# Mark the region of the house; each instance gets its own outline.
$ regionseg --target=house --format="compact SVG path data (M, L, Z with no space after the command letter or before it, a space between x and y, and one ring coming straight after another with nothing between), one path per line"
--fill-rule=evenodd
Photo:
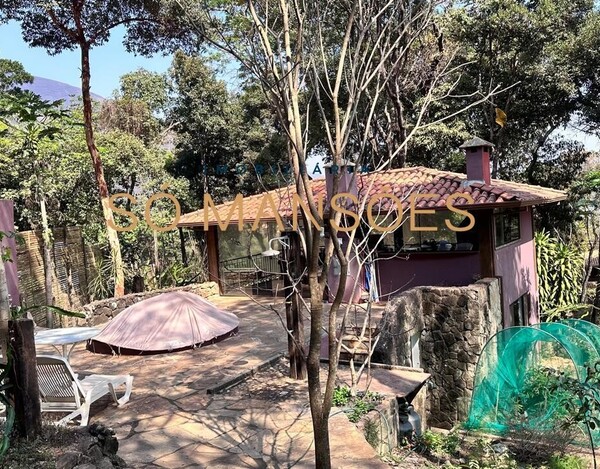
M404 221L397 229L386 234L372 233L375 252L368 277L375 277L379 298L386 299L395 294L416 286L466 286L481 278L496 277L500 281L504 327L538 322L538 303L533 215L536 206L562 201L567 197L564 191L490 178L490 153L493 145L481 139L475 138L461 146L466 155L467 175L421 167L369 172L356 172L351 164L327 167L325 180L311 181L314 197L331 201L333 173L340 172L339 192L354 194L360 199L375 200L370 206L372 214L371 221L384 226L398 219ZM243 204L238 200L182 215L178 227L206 231L210 277L223 285L225 277L236 270L227 267L232 259L221 259L219 240L224 235L223 224L230 224L226 235L230 237L239 224L268 225L272 228L281 222L290 230L300 200L293 185L242 199ZM243 271L250 275L259 271L272 271L277 267L261 268L260 262L267 262L259 250L233 260L239 276ZM358 301L361 292L352 292L350 287L356 282L365 285L365 271L355 259L350 264L345 301ZM330 273L329 283L332 290L337 286L335 264Z

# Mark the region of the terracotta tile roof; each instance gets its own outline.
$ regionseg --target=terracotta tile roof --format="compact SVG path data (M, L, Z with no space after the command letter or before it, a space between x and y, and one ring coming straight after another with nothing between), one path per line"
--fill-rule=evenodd
M473 200L472 204L464 197L457 197L452 204L456 207L487 208L535 205L550 203L564 200L567 196L564 191L502 180L492 179L490 186L478 181L468 181L465 174L440 171L423 167L411 167L356 175L359 199L369 198L382 193L392 193L402 202L403 210L409 209L411 195L416 198L415 208L445 209L448 197L454 194L469 194ZM282 218L292 218L292 197L296 190L294 185L243 198L243 221L251 223L257 218L262 204L261 220L275 220L274 208ZM204 211L202 209L182 216L178 225L180 227L200 226L204 224ZM325 180L318 180L311 183L312 190L315 198L322 197L325 201L326 189ZM215 206L222 222L226 221L234 201ZM389 211L396 208L389 199L383 198L373 206L373 210ZM213 210L208 210L208 225L217 225L217 219ZM238 222L239 212L236 208L229 223L234 224ZM268 194L273 202L273 209L270 205ZM424 194L432 194L425 198Z

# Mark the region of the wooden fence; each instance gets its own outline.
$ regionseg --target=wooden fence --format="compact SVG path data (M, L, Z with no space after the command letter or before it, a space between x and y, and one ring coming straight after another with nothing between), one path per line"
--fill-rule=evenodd
M67 309L77 310L89 302L88 285L96 273L95 254L91 246L85 245L80 228L75 226L66 228L57 228L53 230L53 259L55 270L53 281L53 292L55 300L55 305ZM43 250L43 244L41 231L29 231L19 233L23 240L17 247L17 265L22 304L28 306L46 304ZM45 311L37 310L33 317L39 326L46 326L46 321Z

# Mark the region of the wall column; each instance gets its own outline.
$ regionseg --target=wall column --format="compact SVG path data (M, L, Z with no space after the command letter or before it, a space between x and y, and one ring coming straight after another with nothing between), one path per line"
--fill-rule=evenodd
M481 274L482 278L488 278L495 277L494 255L493 222L494 219L492 210L486 210L484 211L478 211L476 217L476 228L479 234L479 242L480 260Z
M209 280L217 282L219 286L219 293L222 294L222 287L219 272L218 238L217 226L210 226L206 234Z

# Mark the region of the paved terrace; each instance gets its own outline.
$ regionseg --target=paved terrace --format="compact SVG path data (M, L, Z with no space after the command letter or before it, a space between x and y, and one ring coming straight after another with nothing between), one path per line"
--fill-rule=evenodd
M253 368L287 348L287 340L280 321L275 312L264 307L272 305L273 298L253 300L246 298L219 297L211 299L218 307L234 312L240 319L239 334L222 342L194 350L150 356L112 356L93 354L78 344L70 360L75 371L105 374L133 374L134 386L131 401L122 408L115 408L107 398L93 405L90 422L102 422L114 428L120 441L119 454L135 468L263 468L314 467L314 445L306 384L280 377L268 390L241 392L247 385L223 394L207 395L208 389ZM344 415L338 414L331 418L331 442L334 468L370 468L389 467L379 461L374 451ZM274 300L279 302L273 305L281 313L284 309L281 300ZM381 315L380 306L374 316ZM48 351L40 347L39 353Z

